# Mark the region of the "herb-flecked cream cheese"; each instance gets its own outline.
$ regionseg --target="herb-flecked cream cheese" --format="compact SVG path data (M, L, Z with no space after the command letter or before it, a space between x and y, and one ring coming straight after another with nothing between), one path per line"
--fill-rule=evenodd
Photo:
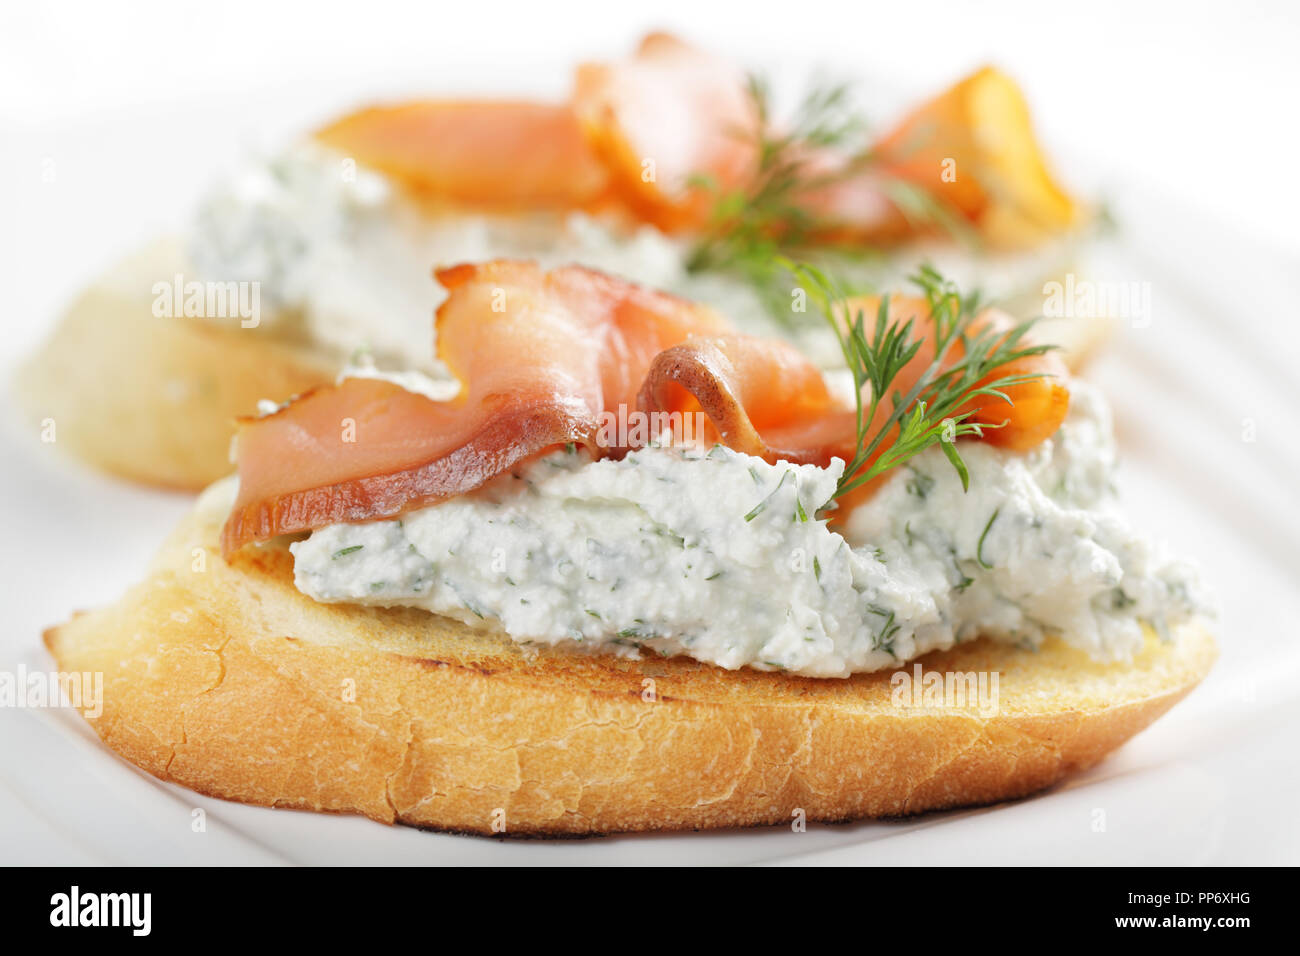
M834 531L825 518L842 468L771 463L718 446L710 450L650 447L618 460L592 460L581 450L559 450L470 494L389 520L329 526L292 545L297 588L318 601L417 606L474 625L502 629L517 641L633 654L684 655L732 669L744 666L827 678L878 670L979 635L1035 647L1050 633L1100 659L1122 659L1141 647L1145 625L1163 635L1207 608L1194 570L1135 532L1114 512L1114 455L1108 408L1092 387L1073 382L1071 415L1056 436L1027 455L972 441L961 446L971 476L968 492L937 446L917 455Z

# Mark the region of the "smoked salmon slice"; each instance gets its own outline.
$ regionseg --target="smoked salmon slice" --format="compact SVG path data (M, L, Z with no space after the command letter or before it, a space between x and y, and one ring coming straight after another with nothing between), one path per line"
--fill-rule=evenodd
M809 198L813 207L841 223L842 237L904 238L922 229L901 203L891 201L889 214L883 215L880 197L890 196L889 181L908 183L940 204L940 208L968 223L990 245L1001 247L1025 246L1068 229L1081 217L1078 205L1052 176L1033 130L1028 104L1014 80L992 67L981 68L913 111L871 147L872 161L858 173Z
M436 313L438 356L462 383L454 401L438 402L381 379L350 379L309 392L272 415L241 420L237 434L239 493L221 538L227 555L249 542L330 524L388 517L469 491L539 451L573 441L596 449L602 412L634 408L639 388L654 355L694 333L713 334L730 331L725 321L710 309L578 267L544 271L534 263L500 260L481 265L461 265L435 273L450 295Z
M1027 103L1013 79L986 66L914 110L869 149L864 162L833 147L810 149L785 161L798 164L808 188L791 197L795 206L816 217L820 241L890 243L937 229L900 194L899 185L912 187L948 216L968 224L994 246L1025 245L1070 227L1079 216L1076 204L1051 176L1032 128ZM662 33L648 36L633 57L616 63L583 65L579 70L573 106L595 151L607 165L615 191L642 218L669 232L689 232L706 226L717 194L744 190L759 168L760 121L743 74L727 62ZM712 191L699 185L701 178L713 184Z
M591 208L599 204L608 192L609 176L568 105L507 101L428 101L365 109L346 116L316 133L316 139L361 163L395 178L427 199L502 209Z
M763 121L744 73L729 62L662 32L647 35L631 57L579 66L570 102L551 104L516 101L423 101L362 109L318 131L317 140L398 180L422 197L440 202L500 210L571 209L608 212L646 222L670 233L694 233L712 225L719 196L744 196L759 168ZM821 242L886 244L937 231L933 210L967 225L994 246L1026 245L1068 228L1079 219L1077 203L1053 180L1032 129L1027 103L1013 80L993 68L983 68L911 112L861 158L834 147L807 148L785 159L807 183L789 197L794 208L817 225L808 238ZM930 213L916 208L917 196L929 198Z
M271 415L241 420L237 436L239 491L221 538L227 556L249 542L337 523L389 518L472 490L537 454L568 442L585 444L596 456L627 451L601 442L605 414L703 411L720 441L747 454L823 465L855 455L857 439L855 411L829 393L820 370L786 342L736 334L718 314L704 307L580 267L544 271L534 263L500 260L439 270L436 275L450 293L436 315L439 356L462 384L455 400L438 402L382 379L356 378L309 392ZM986 439L1022 451L1056 432L1069 404L1064 372L1051 354L1024 358L1018 371L1062 376L1026 382L1011 389L1014 407L995 397L982 397L970 406L975 420L1002 427L985 431ZM904 394L934 360L924 345L893 383ZM928 320L926 301L895 298L890 307L900 319ZM990 311L975 320L996 330L1007 320ZM874 311L875 302L862 299L853 305ZM959 349L943 361L959 361Z
M646 36L633 56L613 63L586 63L577 69L572 107L593 149L606 165L615 191L629 208L643 220L671 232L698 227L708 218L714 192L695 178L708 177L714 189L732 189L750 175L755 159L753 136L758 124L753 102L747 93L744 74L724 59L709 55L669 34L655 33Z

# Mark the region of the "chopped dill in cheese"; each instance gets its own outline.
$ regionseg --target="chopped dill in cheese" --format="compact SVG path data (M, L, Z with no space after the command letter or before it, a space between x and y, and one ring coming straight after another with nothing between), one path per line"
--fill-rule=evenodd
M718 446L708 450L648 447L619 460L593 460L582 450L560 450L466 495L386 521L331 525L292 545L297 587L318 601L417 606L478 626L498 627L517 641L636 654L683 655L718 665L831 677L884 668L980 635L1033 647L1051 633L1101 659L1121 659L1140 648L1146 626L1165 635L1207 607L1194 571L1135 533L1113 512L1113 451L1107 406L1092 388L1076 382L1073 412L1058 434L1029 455L1012 453L975 442L962 449L971 475L968 493L940 448L926 449L892 474L878 494L853 512L841 533L829 528L822 510L834 495L843 468L771 463Z

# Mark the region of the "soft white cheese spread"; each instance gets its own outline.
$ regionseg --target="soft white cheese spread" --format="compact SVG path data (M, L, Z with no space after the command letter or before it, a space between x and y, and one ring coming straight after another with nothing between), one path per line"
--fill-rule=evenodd
M258 281L263 324L285 335L297 336L344 357L364 348L388 364L445 374L434 358L433 312L446 296L431 274L432 268L501 257L532 259L549 268L573 262L712 306L747 333L788 337L823 368L843 362L835 336L819 321L778 322L754 287L726 273L689 271L690 240L671 238L648 225L632 228L582 214L490 215L422 209L395 181L319 144L305 142L271 158L250 160L214 185L198 207L186 241L190 262L204 280ZM918 260L932 261L961 286L979 286L989 301L1003 301L1032 290L1032 311L1040 310L1043 275L1055 275L1075 253L1070 244L1050 243L1032 254L984 255L939 242L900 256L879 255L841 266L861 288L901 289Z
M831 499L842 468L773 464L720 447L703 450L650 447L619 460L592 461L581 451L558 451L467 495L390 520L329 526L292 545L297 588L318 601L421 607L475 625L499 628L520 642L691 657L728 668L748 666L829 678L875 670L981 635L1034 647L1051 633L1101 659L1121 659L1141 647L1144 624L1163 634L1207 608L1194 570L1132 531L1113 511L1114 456L1108 409L1096 391L1076 381L1069 418L1056 437L1024 456L972 441L961 446L971 477L967 493L939 448L917 455L836 532L816 515Z
M427 214L387 177L356 165L324 147L305 143L271 160L250 163L215 186L200 205L189 234L189 257L204 279L259 282L262 301L272 307L265 321L284 332L297 331L343 357L361 349L408 368L437 369L433 359L433 313L446 295L432 276L433 268L500 257L533 259L548 268L575 263L711 304L744 328L769 333L775 328L755 293L743 284L717 276L693 276L685 267L687 247L646 225L626 231L583 214L488 215L463 213Z
M349 378L366 378L388 381L410 392L420 394L436 401L448 401L456 397L460 390L460 383L450 376L434 377L417 370L381 370L375 364L372 356L368 352L353 356L336 377L338 384Z

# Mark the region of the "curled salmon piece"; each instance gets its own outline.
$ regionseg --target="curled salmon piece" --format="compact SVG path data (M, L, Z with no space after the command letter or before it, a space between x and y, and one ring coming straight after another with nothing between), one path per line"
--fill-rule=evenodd
M718 440L737 451L771 460L783 459L804 463L826 464L843 442L845 429L834 421L847 409L830 394L820 369L794 347L782 341L742 335L715 337L696 336L657 355L649 368L637 401L642 412L705 413Z
M429 199L484 207L584 209L599 205L608 192L610 176L590 145L572 109L565 105L507 101L424 101L364 109L340 119L316 133L316 139L363 164L391 176Z
M611 63L587 63L578 68L572 107L590 143L610 172L613 186L625 204L642 219L672 233L699 226L709 215L713 194L694 179L705 176L721 189L734 188L750 174L755 161L753 134L758 125L754 105L747 93L744 73L729 63L663 32L648 35L631 58Z
M461 392L453 401L439 402L379 379L351 379L307 393L270 416L241 420L237 436L239 494L221 535L223 552L229 555L247 543L330 524L390 517L474 489L530 456L570 441L596 448L602 412L634 407L639 389L654 356L694 333L719 334L730 330L726 322L710 309L578 267L544 271L534 263L500 260L485 264L458 266L435 273L450 294L437 313L438 356L460 380Z

